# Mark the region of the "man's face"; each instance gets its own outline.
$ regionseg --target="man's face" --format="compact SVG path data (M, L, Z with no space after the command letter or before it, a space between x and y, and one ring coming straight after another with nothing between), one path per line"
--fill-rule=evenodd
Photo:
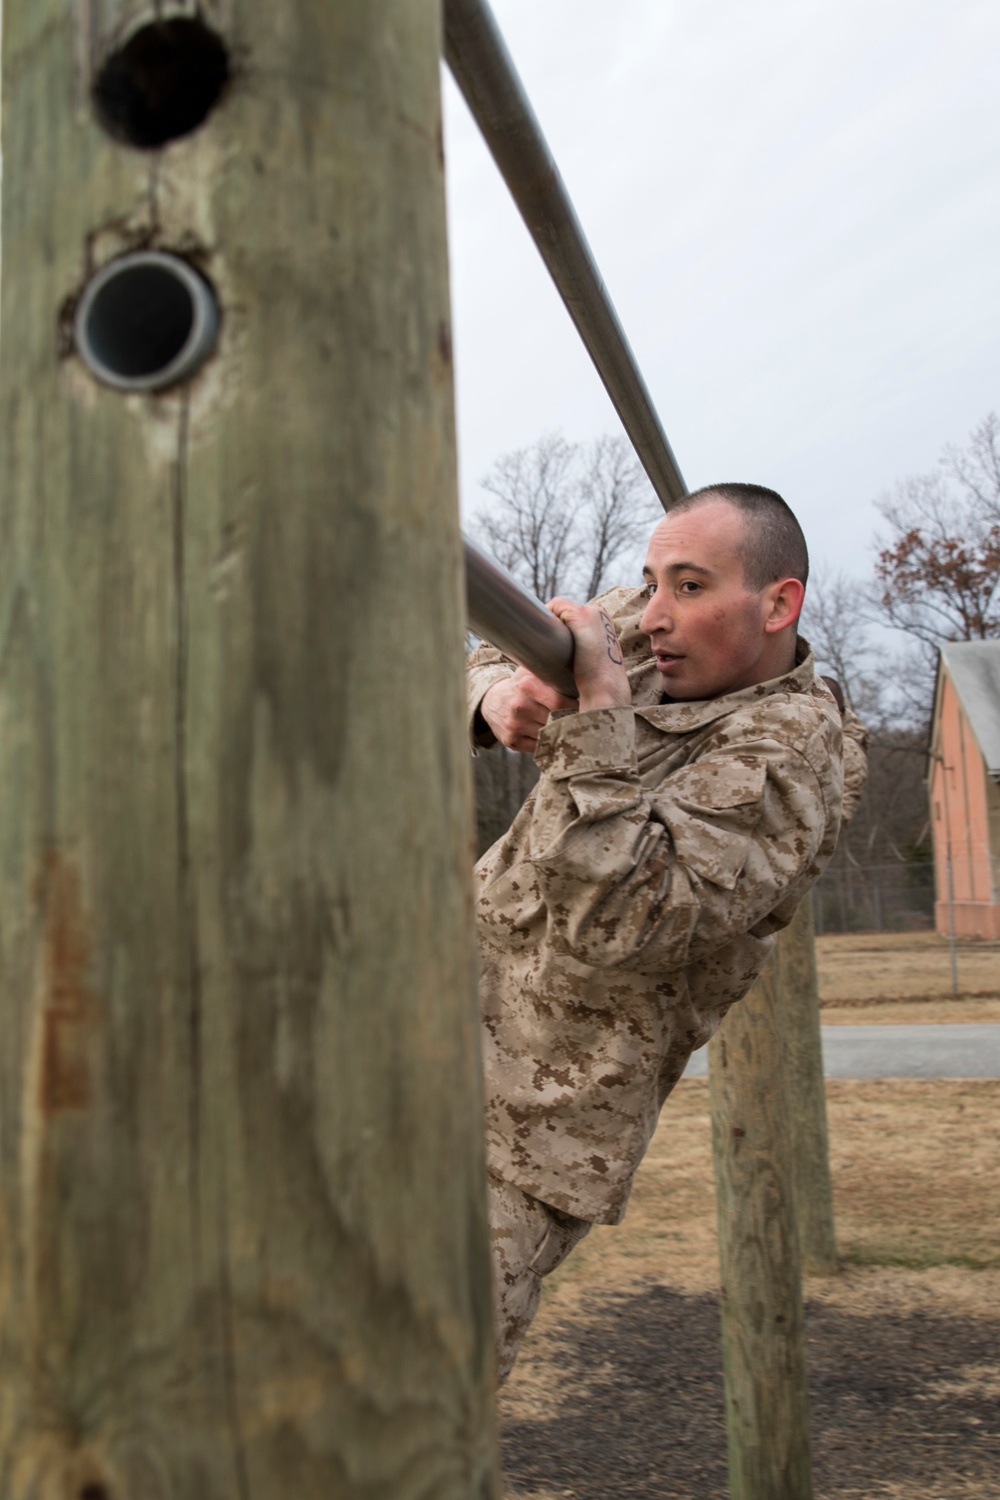
M745 523L742 513L724 500L707 500L693 509L666 516L653 531L643 572L651 595L639 626L649 636L665 691L670 698L681 700L709 699L762 682L785 670L779 659L787 655L791 643L786 634L779 644L774 631L774 585L759 594L747 589L739 549Z

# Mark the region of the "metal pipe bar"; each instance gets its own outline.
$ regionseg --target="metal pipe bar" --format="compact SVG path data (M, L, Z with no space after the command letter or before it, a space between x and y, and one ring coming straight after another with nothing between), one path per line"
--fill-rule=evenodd
M576 698L577 690L571 669L574 647L572 633L532 595L472 543L465 538L465 563L469 626L473 631L567 696Z
M486 0L444 0L445 56L449 67L515 201L662 505L667 509L688 492L645 383L548 146Z

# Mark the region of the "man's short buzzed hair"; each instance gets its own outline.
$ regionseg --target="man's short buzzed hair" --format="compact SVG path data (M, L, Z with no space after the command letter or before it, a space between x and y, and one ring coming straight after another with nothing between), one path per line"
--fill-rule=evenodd
M793 577L806 584L808 579L809 565L807 546L802 530L792 510L778 493L768 488L746 483L723 483L706 486L686 496L671 507L671 514L694 508L715 498L722 499L742 512L745 519L744 538L740 548L747 587L756 593L780 579Z

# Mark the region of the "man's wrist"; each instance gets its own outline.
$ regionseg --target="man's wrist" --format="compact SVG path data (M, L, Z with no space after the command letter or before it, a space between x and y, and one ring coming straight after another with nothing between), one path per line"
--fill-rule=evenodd
M488 662L472 666L467 675L468 699L468 714L467 721L471 746L478 749L490 749L497 743L496 736L482 713L482 706L488 692L499 682L507 680L512 675L513 667L508 661L498 662Z
M624 684L618 684L580 691L579 711L583 712L600 709L616 709L630 706L632 701L630 686L626 680Z

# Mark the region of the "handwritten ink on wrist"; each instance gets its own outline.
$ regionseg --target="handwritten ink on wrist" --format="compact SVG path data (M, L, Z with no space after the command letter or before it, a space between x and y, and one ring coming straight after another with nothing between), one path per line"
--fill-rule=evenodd
M615 665L623 665L623 657L614 627L607 613L602 608L601 615L608 644L608 657Z

